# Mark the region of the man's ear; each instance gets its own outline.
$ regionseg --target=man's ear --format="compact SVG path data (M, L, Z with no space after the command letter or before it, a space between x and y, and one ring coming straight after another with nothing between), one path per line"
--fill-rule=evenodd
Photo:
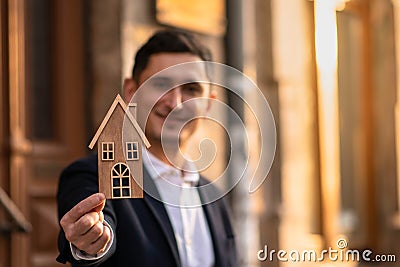
M126 78L124 81L123 87L124 93L124 99L126 103L129 103L131 100L134 94L138 88L137 83L134 79L130 78Z

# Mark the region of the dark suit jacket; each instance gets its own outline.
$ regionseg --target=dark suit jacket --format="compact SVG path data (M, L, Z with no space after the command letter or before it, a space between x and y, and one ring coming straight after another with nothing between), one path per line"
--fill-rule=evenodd
M62 263L71 262L73 266L110 266L114 267L125 266L139 266L148 267L157 266L174 267L181 266L178 250L172 226L163 203L150 196L145 192L143 199L126 199L107 201L103 211L105 218L112 228L115 234L115 239L111 248L107 254L99 260L93 261L76 261L71 254L69 244L62 230L60 231L58 244L60 253L56 260ZM97 155L91 155L72 164L64 170L60 177L59 186L57 195L59 219L75 205L83 199L98 192L98 180ZM215 257L215 266L237 266L236 251L234 237L226 206L222 198L203 206L212 237ZM158 194L155 184L144 167L144 186L154 194ZM200 190L200 196L203 202L207 203L207 198L218 193L216 187L206 192ZM208 182L202 177L199 182L200 186Z

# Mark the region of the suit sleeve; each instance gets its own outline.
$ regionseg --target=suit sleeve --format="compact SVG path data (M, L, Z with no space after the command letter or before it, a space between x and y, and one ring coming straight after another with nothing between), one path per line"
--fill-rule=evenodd
M73 207L82 200L93 194L98 192L98 181L97 158L94 154L86 158L76 161L69 166L61 173L59 181L57 196L58 220L60 221L63 216ZM116 242L116 238L114 235L114 240L108 253L103 257L95 261L75 260L71 253L70 245L61 227L58 240L59 255L56 260L61 263L71 262L75 266L98 266L105 261L115 252ZM116 222L115 215L111 202L107 202L103 211L104 218L115 233Z

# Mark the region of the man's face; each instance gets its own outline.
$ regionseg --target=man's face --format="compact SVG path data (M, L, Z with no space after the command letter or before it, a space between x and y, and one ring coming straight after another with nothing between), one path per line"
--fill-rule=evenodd
M207 80L205 65L200 62L201 60L198 56L188 53L161 53L152 55L149 59L147 66L140 75L138 83L133 91L137 93L133 101L137 103L137 119L142 128L145 124L145 133L150 142L161 142L161 135L163 142L178 142L183 146L198 127L199 121L196 117L205 115L209 108L210 99L215 97L210 91L210 84L198 82ZM171 68L168 68L180 64L195 61L199 61L199 63L191 63Z

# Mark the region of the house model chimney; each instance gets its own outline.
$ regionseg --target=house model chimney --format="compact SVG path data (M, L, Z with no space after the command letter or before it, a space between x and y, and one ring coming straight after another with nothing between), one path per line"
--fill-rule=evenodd
M137 107L137 103L131 103L131 101L128 105L128 109L131 114L132 114L135 119L137 118L136 113Z

